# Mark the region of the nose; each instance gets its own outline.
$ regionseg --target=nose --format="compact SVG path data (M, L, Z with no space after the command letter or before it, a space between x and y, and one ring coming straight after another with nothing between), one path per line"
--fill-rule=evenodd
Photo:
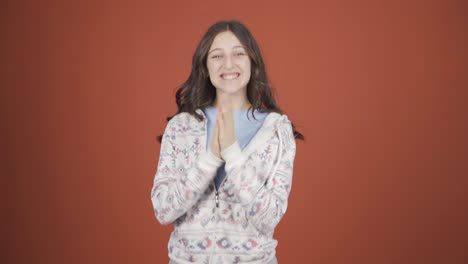
M224 62L223 61L223 66L227 69L228 69L232 68L233 64L231 56L226 56Z

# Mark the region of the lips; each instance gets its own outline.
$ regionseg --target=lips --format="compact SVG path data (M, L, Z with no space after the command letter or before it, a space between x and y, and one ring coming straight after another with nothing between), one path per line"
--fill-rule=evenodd
M224 80L232 80L237 79L240 75L240 73L236 73L238 72L234 73L224 73L219 76Z

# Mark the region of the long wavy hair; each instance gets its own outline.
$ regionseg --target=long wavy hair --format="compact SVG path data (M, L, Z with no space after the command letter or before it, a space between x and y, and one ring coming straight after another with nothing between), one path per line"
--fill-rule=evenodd
M202 121L204 117L195 111L208 106L212 106L216 97L216 90L209 79L209 73L207 67L207 62L208 52L216 36L220 33L227 31L231 31L239 40L244 47L251 61L251 76L247 86L247 98L251 106L248 111L258 110L262 112L276 112L283 115L283 112L276 103L267 76L262 56L259 48L253 36L244 24L235 20L229 21L220 21L212 25L203 36L196 49L192 59L192 67L191 72L188 78L178 89L176 93L176 102L178 109L174 115L167 118L168 121L181 112L187 112L194 116L197 120ZM304 140L304 136L300 132L296 130L294 124L292 124L295 138ZM157 140L161 143L162 135L159 135Z

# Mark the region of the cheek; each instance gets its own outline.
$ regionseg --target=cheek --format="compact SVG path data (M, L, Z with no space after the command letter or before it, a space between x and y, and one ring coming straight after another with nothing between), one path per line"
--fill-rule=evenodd
M207 67L208 73L210 76L214 76L216 72L215 69L215 67L211 64L207 64Z
M247 69L250 73L251 68L251 64L250 60L248 60L244 62L244 67L243 65L244 70L246 70L247 72Z
M244 70L245 72L248 76L250 79L251 71L251 65L249 61L244 67Z

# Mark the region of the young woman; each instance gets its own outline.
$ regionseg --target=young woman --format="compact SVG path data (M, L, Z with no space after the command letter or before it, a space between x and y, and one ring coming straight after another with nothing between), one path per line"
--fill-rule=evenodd
M151 194L151 198L156 217L161 224L175 224L168 245L170 263L277 263L275 252L277 242L273 237L274 230L285 213L291 188L294 158L296 149L295 138L304 139L276 104L267 80L264 63L255 39L244 25L237 21L221 21L211 26L200 41L193 57L191 74L188 79L176 92L177 112L169 121L162 137L160 157Z

